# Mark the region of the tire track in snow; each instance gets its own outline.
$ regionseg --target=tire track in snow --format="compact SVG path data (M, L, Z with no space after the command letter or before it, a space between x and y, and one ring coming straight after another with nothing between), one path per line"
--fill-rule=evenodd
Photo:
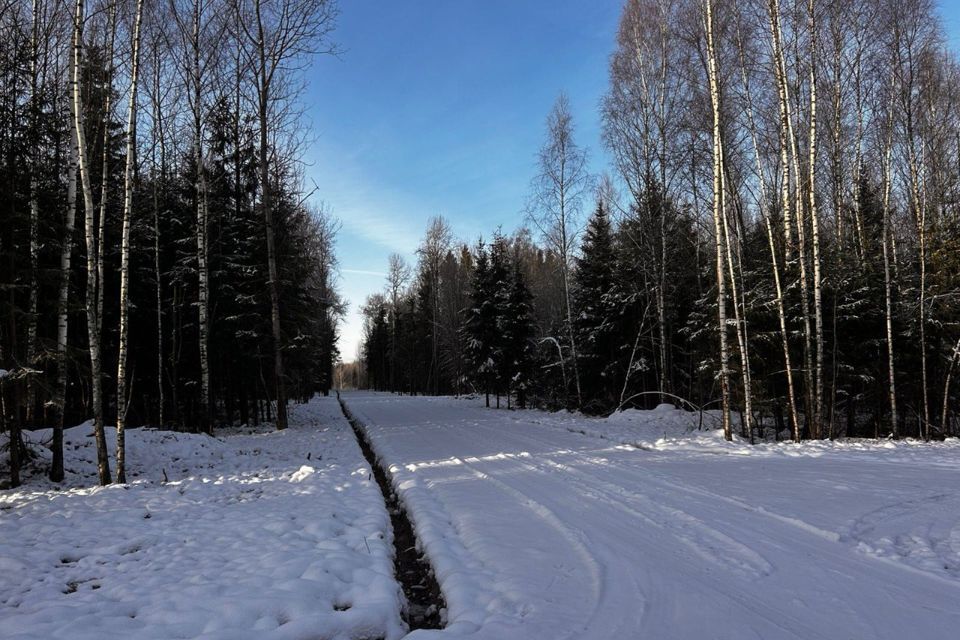
M543 454L542 463L538 463L532 456L526 460L513 454L512 459L530 469L545 473L552 469L578 476L581 480L575 485L581 494L602 501L625 514L636 518L647 524L670 532L706 561L755 577L766 575L773 571L773 567L767 560L754 550L701 520L686 510L665 504L650 496L607 481L587 471L554 460L548 457L561 452ZM631 499L654 511L661 516L659 520L640 510L624 503L623 499ZM511 432L509 436L525 440L541 448L545 444L526 434L515 434ZM680 526L673 524L673 520L683 521Z
M602 493L614 509L622 506L615 499L623 496L622 487L601 479L593 474L549 459L547 456L561 453L579 455L596 466L613 467L626 476L636 479L637 483L655 484L657 495L666 496L676 489L698 499L699 506L709 513L716 514L718 521L730 519L730 512L723 512L718 505L726 504L765 517L811 536L809 540L820 546L817 552L824 553L823 543L827 543L839 566L849 559L849 546L840 544L840 534L817 527L802 520L770 511L761 506L755 506L734 498L703 489L682 484L675 478L668 478L646 468L628 467L604 457L598 456L596 448L550 451L552 442L538 439L529 433L501 430L492 425L474 423L501 440L509 443L509 439L524 440L534 446L550 466L567 473L591 477L595 482L613 489ZM721 596L735 601L745 609L794 636L803 638L824 637L818 630L781 608L772 617L767 609L758 608L751 602L730 591L729 586L716 581L709 576L699 575L696 579L703 584L708 584ZM760 561L762 567L770 567L765 571L756 572L756 577L763 577L774 570L768 561L761 555L732 537L717 531L721 535ZM908 565L876 556L865 556L878 559L898 568L927 577L940 578ZM801 539L771 538L772 543L783 551L792 546L805 546ZM690 514L681 509L669 506L661 501L660 508L670 515ZM534 459L531 453L529 457L510 456L513 460L528 467L538 466L528 461ZM733 525L744 535L751 535L751 530ZM652 501L650 495L634 493L639 498ZM862 624L871 625L871 621L860 617ZM618 509L622 512L636 511L628 507ZM689 516L709 528L713 529L696 517ZM688 563L689 559L676 556L681 562ZM625 445L621 449L631 451L636 449ZM640 514L641 520L649 523L650 519ZM653 522L655 526L664 529L661 523ZM789 620L791 624L784 626L782 620ZM951 587L959 586L954 582L950 582ZM715 562L717 558L707 558Z
M734 602L744 610L790 637L807 640L815 638L827 639L831 637L822 633L796 616L782 609L773 611L737 593L719 579L700 570L681 554L673 554L673 570L687 575L691 580L695 580L703 587L707 587L719 597ZM644 587L636 577L629 575L638 592L645 594L643 615L661 614L670 610L673 604L671 595L658 591L652 592ZM661 530L670 528L637 510L621 505L607 493L602 501L607 508L639 518L643 522ZM518 463L539 474L549 477L553 474L515 455L501 454L503 460L508 460ZM642 530L632 527L629 523L604 520L606 526L615 525L624 532L622 540L628 540ZM494 430L500 439L519 435L512 432L502 432L491 426L488 431ZM546 444L526 435L522 435L530 442L542 447ZM701 549L700 557L717 562ZM651 539L651 546L658 546L658 540ZM767 574L763 572L753 572L755 577ZM757 554L761 562L769 567L765 560ZM730 568L742 568L735 563ZM473 422L471 428L476 427L479 423ZM610 486L616 486L605 482L599 481ZM573 484L561 481L565 485ZM522 492L513 490L523 496ZM567 466L565 470L573 470Z
M620 470L626 475L635 477L647 483L655 482L661 489L661 493L678 490L701 500L704 507L717 511L717 504L726 504L740 510L764 517L779 524L808 535L806 539L828 543L819 553L827 551L839 562L847 561L852 557L859 561L864 560L881 563L905 572L943 583L953 588L960 588L960 583L937 572L922 569L889 556L870 552L851 543L853 539L845 533L825 529L799 518L779 513L758 505L754 505L740 499L678 482L676 478L664 476L647 468L621 467ZM782 539L782 548L801 544L806 538ZM950 537L960 541L960 526L951 532ZM607 458L597 458L598 463L610 463ZM943 544L936 548L943 552ZM718 512L719 518L727 515ZM766 533L772 536L772 531L768 529ZM960 543L955 547L960 552ZM622 445L626 448L635 449L627 445Z
M561 520L555 512L533 498L503 481L479 470L474 465L479 462L479 458L471 457L461 458L453 457L480 479L491 483L509 495L513 497L559 533L572 547L588 569L591 585L590 594L593 602L589 619L593 620L599 614L602 597L603 583L605 571L601 564L588 548L585 541L586 537L582 530L572 528ZM575 637L572 633L569 637Z
M483 622L479 633L486 638L556 638L570 635L583 639L697 637L762 638L950 638L960 620L950 590L924 579L890 570L883 562L859 560L848 545L838 544L838 534L796 518L723 496L703 473L684 479L683 466L657 466L655 461L693 463L684 451L668 455L618 452L552 426L526 424L500 412L415 399L392 399L382 406L375 396L368 405L393 461L405 469L408 461L423 460L408 471L423 470L422 490L436 497L448 498L458 523L468 517L472 536L483 535L483 544L469 549L490 562L494 577L520 602L531 602L530 616L505 635L500 625ZM574 582L566 582L561 599L542 597L550 566L562 568L569 546L546 520L527 519L528 499L545 508L580 539L600 567L600 608L591 619L582 618L591 603L578 600ZM753 578L750 571L722 570L696 556L657 519L699 535L700 524L684 520L683 513L737 541L742 540L772 562L778 571ZM462 472L450 472L431 464L457 454ZM543 459L501 452L519 451L526 440ZM502 515L492 523L483 520L487 507ZM517 492L511 496L490 479L499 480ZM514 531L532 539L533 545L511 538ZM720 482L732 469L720 465L717 478ZM502 604L494 603L497 621L503 620ZM563 623L556 625L557 611L563 611ZM625 494L622 488L635 489L635 498ZM706 534L699 542L716 543ZM403 427L390 433L394 421ZM483 495L479 504L470 496Z
M539 501L499 479L481 470L478 466L485 463L494 463L505 458L498 455L480 457L474 456L451 456L442 463L453 462L471 473L479 479L493 486L515 499L516 503L531 512L553 529L571 546L573 551L581 560L587 572L590 583L589 596L582 595L582 599L591 601L590 612L586 617L585 629L589 628L590 623L601 615L606 568L589 549L587 538L582 530L569 526L551 509ZM474 444L463 438L462 431L449 423L441 423L425 419L421 425L434 428L440 427L448 437L451 436L460 443L459 450ZM478 423L472 420L463 420L461 426L472 428ZM437 465L437 461L430 463L418 463L415 468L426 468L426 465ZM580 631L571 631L570 637L580 637ZM417 423L411 423L411 428Z
M939 493L888 505L860 516L836 531L828 530L796 517L786 515L725 495L679 483L674 479L667 479L645 469L641 477L647 480L652 476L657 476L664 487L674 488L708 500L716 500L790 526L801 531L834 543L842 543L860 556L889 564L907 572L920 574L958 586L955 580L960 577L960 517L952 516L957 513L957 509L944 509L935 523L930 524L925 531L906 531L891 538L869 539L869 532L882 521L917 512L932 501L956 499L956 495ZM521 418L510 418L516 425L534 425L539 428L556 429L616 443L614 439L609 440L601 434L588 433L566 425ZM871 464L890 465L903 465L904 459L871 459ZM625 441L615 448L643 450L640 446ZM931 466L956 467L953 463L925 460ZM908 556L915 559L914 564L900 561ZM723 451L703 451L699 453L723 454ZM634 470L623 468L625 472Z
M960 576L960 517L956 508L960 502L955 494L942 492L885 505L857 517L841 535L843 540L855 545L861 552L895 560L901 557L919 557L932 573L956 579ZM903 533L892 536L876 530L883 524L903 519L913 520L915 514L931 504L941 504L952 502L959 503L945 505L939 510L937 519L932 522L923 523L924 531L908 528Z

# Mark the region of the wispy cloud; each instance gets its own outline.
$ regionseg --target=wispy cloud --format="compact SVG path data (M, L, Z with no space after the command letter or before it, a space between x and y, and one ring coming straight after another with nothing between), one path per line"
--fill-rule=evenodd
M334 147L326 148L322 142L312 148L309 160L308 175L316 185L318 197L331 207L333 212L343 223L343 231L373 243L390 251L411 255L416 249L422 229L420 212L424 210L423 203L410 194L400 191L376 179L363 170L355 155Z
M397 210L396 204L391 207L383 207L374 202L361 203L355 202L334 210L336 214L342 221L344 230L389 250L403 254L411 254L415 251L422 231L420 221ZM392 214L378 213L378 212L394 210Z
M382 272L369 270L355 269L340 269L341 273L346 274L360 275L378 277L385 278L387 274Z

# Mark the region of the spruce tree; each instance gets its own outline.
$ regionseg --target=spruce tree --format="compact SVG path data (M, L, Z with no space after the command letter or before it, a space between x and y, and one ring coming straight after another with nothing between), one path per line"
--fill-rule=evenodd
M500 407L500 396L509 392L508 358L506 338L504 331L505 324L509 322L508 313L511 279L507 240L498 230L490 247L490 259L488 277L488 303L492 305L493 329L489 334L488 340L491 360L489 364L490 374L492 376L496 395L496 407Z
M601 199L589 221L585 233L580 255L576 260L573 297L576 314L574 321L575 336L580 347L579 362L582 389L585 409L597 411L610 405L615 397L617 344L617 331L619 310L614 302L614 268L616 260L612 230L606 206Z
M491 260L485 246L481 241L478 245L469 307L466 311L463 329L466 345L466 358L468 365L469 376L476 385L483 388L486 396L486 406L489 406L489 397L495 376L494 352L497 330L497 316L491 279Z
M512 392L516 392L517 402L522 409L526 407L528 390L532 383L533 343L534 329L532 307L532 297L527 286L518 260L514 259L509 281L509 288L505 307L502 315L501 334L504 346L504 355L502 359L501 374L507 391L508 403Z

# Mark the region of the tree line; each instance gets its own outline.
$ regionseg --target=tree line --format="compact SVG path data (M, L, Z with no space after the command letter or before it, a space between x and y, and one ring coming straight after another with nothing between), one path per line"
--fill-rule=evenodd
M942 437L958 433L956 376L960 345L960 63L948 46L933 2L926 0L628 0L623 8L600 114L611 167L600 179L588 174L586 150L577 145L567 99L561 96L547 119L547 137L539 153L523 230L473 249L452 240L444 224L435 222L420 249L416 273L393 260L386 294L369 299L363 357L367 385L412 393L520 392L542 405L600 413L663 402L719 410L728 439L738 424L745 437L827 438L842 436ZM489 304L507 318L506 284L491 291L480 275L499 242L530 292L529 364L515 386L499 368L496 345L477 342L476 324Z
M337 320L345 308L335 287L334 241L339 225L326 211L308 204L300 160L305 142L300 121L301 72L312 54L329 53L337 9L331 0L163 0L9 0L0 4L0 262L0 424L8 434L11 481L15 487L28 452L22 445L21 428L52 427L50 479L63 480L63 425L93 419L100 483L125 482L125 426L152 425L212 433L214 426L270 420L285 428L287 398L302 400L331 387ZM104 424L116 424L116 442L108 444ZM116 469L110 470L108 447L115 446Z

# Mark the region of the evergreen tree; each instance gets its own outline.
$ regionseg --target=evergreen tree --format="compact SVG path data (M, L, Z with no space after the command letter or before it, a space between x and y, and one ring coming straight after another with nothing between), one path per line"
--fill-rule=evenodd
M387 390L389 382L389 372L388 353L391 342L390 335L390 328L387 317L387 307L381 295L375 295L368 298L362 312L365 316L364 339L362 347L362 358L365 365L368 387L380 391Z
M481 240L476 251L476 260L470 297L470 305L466 312L463 328L466 345L466 358L469 369L469 376L476 386L484 390L486 397L486 406L489 406L489 396L493 386L496 370L494 358L497 339L497 317L492 280L490 255Z
M506 304L501 317L501 334L504 346L504 355L502 359L501 374L508 396L508 407L511 392L516 393L517 401L521 409L526 407L528 394L532 381L533 351L533 338L534 332L532 308L532 297L527 286L518 259L513 261Z
M489 366L496 395L496 405L499 409L501 395L508 393L509 383L509 355L507 351L507 339L504 333L504 326L509 321L508 314L509 297L511 292L511 278L507 240L498 230L490 247L487 302L492 308L491 314L494 330L489 334L490 360Z
M601 198L585 230L580 256L576 259L574 274L573 302L576 313L574 320L575 333L579 347L579 362L584 408L594 411L600 411L613 403L616 397L617 367L618 310L614 296L614 271L616 260L612 230L606 206Z

